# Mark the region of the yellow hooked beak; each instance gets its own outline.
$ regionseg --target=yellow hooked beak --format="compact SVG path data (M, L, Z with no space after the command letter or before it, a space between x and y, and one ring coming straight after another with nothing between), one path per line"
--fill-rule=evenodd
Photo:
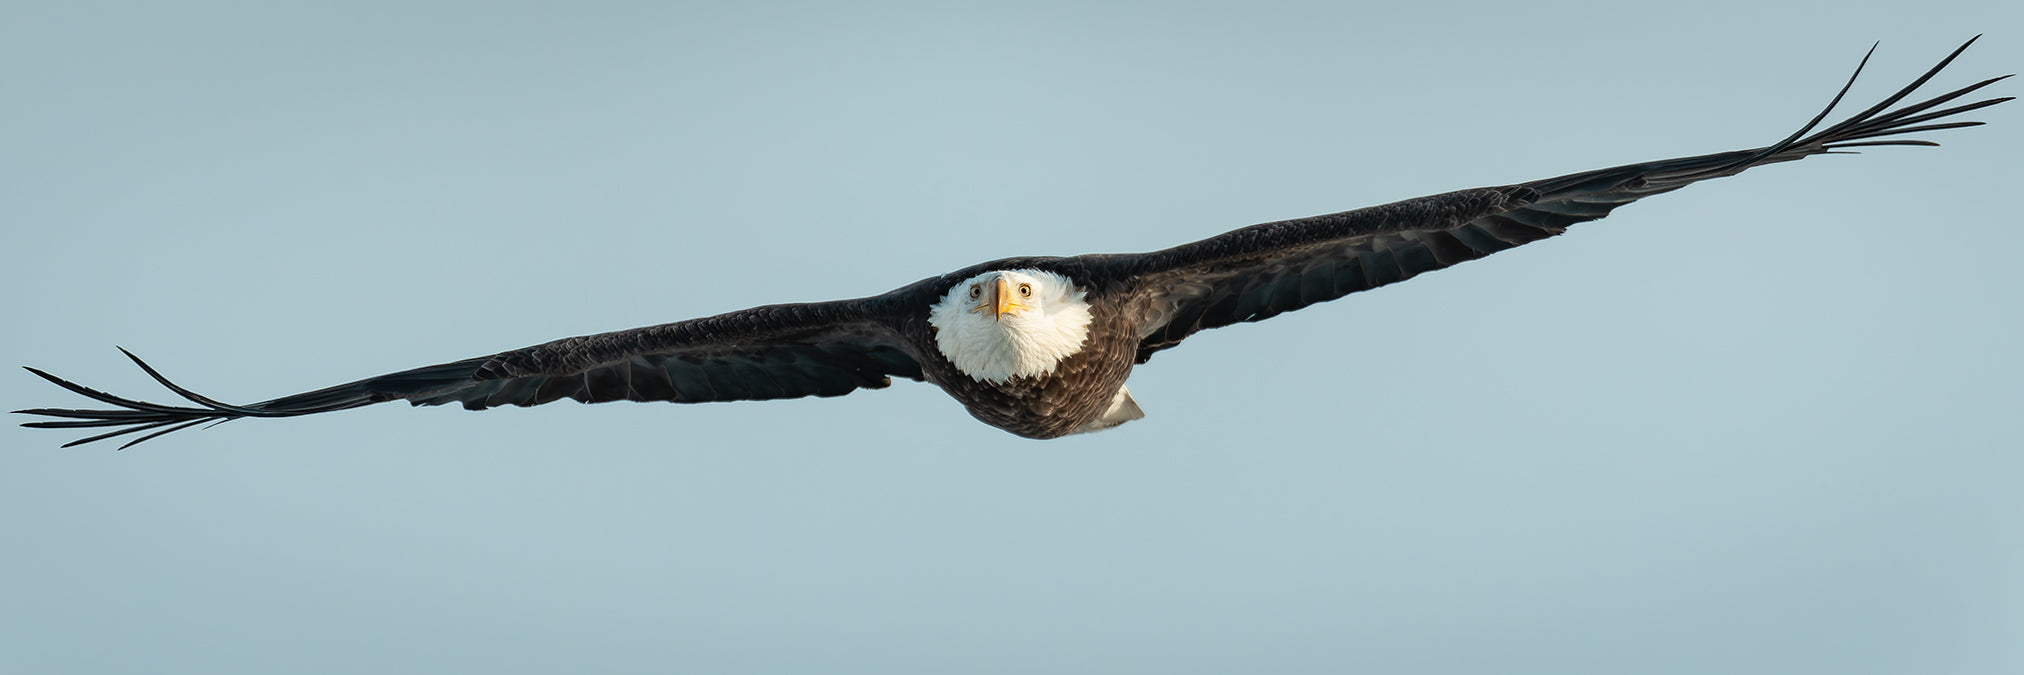
M972 312L989 313L995 322L1007 314L1028 309L1028 307L1018 302L1009 282L1002 276L996 279L989 293L979 298L979 304L973 308Z

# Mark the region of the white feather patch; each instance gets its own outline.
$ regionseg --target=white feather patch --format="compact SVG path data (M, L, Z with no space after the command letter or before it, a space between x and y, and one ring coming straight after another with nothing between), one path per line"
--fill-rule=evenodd
M1071 433L1077 434L1093 432L1111 428L1131 421L1144 418L1145 414L1142 409L1130 395L1128 388L1121 386L1114 396L1109 408L1102 414Z
M1041 270L1025 269L987 272L957 285L931 309L929 322L936 330L937 347L959 370L977 380L1003 384L1014 377L1030 377L1051 374L1062 360L1082 350L1092 318L1083 292L1066 277ZM1033 285L1033 297L1019 299L1028 308L996 318L972 310L978 303L969 296L973 284L988 290L1001 275L1015 288L1024 283Z

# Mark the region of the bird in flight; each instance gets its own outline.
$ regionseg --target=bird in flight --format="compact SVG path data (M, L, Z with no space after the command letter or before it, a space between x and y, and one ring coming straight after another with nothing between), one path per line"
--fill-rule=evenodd
M1765 147L1632 164L1505 186L1468 189L1327 215L1255 225L1150 253L1008 258L982 263L865 298L773 305L655 326L563 339L521 349L398 372L243 406L223 403L176 385L129 351L128 358L191 405L163 405L107 394L32 368L28 371L113 409L42 408L13 411L52 419L23 423L27 427L114 430L71 442L66 447L149 430L123 447L207 422L309 415L403 399L417 406L457 403L472 411L505 405L532 406L559 400L708 402L830 396L890 386L894 376L936 384L982 422L1026 438L1046 439L1104 429L1144 417L1125 385L1134 367L1202 330L1264 319L1561 234L1572 224L1599 219L1630 202L1764 165L1867 146L1934 146L1904 135L1983 124L1948 119L2012 99L2001 97L1942 107L2009 76L1987 79L1920 102L1894 108L1973 44L1973 38L1914 81L1876 105L1822 129L1820 125L1853 84L1869 54L1826 107L1796 133Z

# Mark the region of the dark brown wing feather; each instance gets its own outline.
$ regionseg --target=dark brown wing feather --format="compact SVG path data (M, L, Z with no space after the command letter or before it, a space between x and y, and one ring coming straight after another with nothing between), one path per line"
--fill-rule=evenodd
M2011 100L2006 96L1935 110L1941 106L2007 77L1991 78L1895 111L1888 109L1918 89L1975 41L1971 39L1918 79L1874 107L1808 136L1854 83L1854 75L1821 114L1791 136L1767 147L1614 167L1509 186L1465 190L1335 214L1257 225L1167 250L1138 255L1087 256L1081 263L1121 282L1143 317L1139 362L1201 330L1261 319L1406 279L1562 233L1571 224L1604 218L1616 207L1703 180L1734 175L1757 166L1870 145L1938 145L1927 140L1877 138L1983 124L1975 121L1930 122Z
M287 417L349 409L392 400L407 400L416 406L459 403L472 411L502 405L532 406L567 398L588 403L622 400L692 402L750 400L842 395L860 388L889 387L892 376L921 380L920 365L879 309L891 295L860 300L767 306L711 317L624 331L570 338L509 352L393 373L246 406L227 405L177 386L131 353L126 354L152 377L197 406L168 406L119 397L78 385L33 368L28 370L62 387L118 409L33 409L14 412L57 418L23 425L44 428L117 428L67 445L74 445L153 429L127 446L191 426L247 417Z

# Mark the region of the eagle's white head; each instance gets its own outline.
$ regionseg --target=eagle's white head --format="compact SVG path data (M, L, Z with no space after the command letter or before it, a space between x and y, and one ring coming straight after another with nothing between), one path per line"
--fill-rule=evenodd
M977 380L1003 383L1014 377L1052 374L1059 362L1083 349L1091 319L1086 293L1065 276L1035 269L987 271L956 285L931 310L929 322L936 330L937 347L959 370Z

